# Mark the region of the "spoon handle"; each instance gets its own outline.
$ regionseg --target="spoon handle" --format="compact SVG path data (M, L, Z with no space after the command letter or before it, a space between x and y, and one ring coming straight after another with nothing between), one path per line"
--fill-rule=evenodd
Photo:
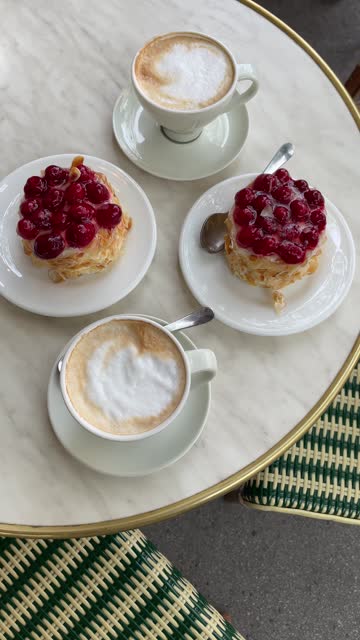
M214 318L214 313L211 308L206 307L202 307L196 311L178 320L164 326L169 332L175 332L184 329L203 324L208 322Z
M293 143L284 143L278 150L263 171L263 173L273 173L279 168L285 164L293 155L295 149Z

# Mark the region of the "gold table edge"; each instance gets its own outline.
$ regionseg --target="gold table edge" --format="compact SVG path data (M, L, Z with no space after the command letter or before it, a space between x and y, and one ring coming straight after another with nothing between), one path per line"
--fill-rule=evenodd
M152 524L175 517L235 489L264 468L281 455L305 433L325 410L345 383L360 356L360 335L356 340L349 355L334 380L319 400L303 419L285 436L272 448L253 462L234 474L210 487L193 495L176 502L154 510L131 516L104 521L74 525L37 526L13 524L0 524L0 536L14 536L33 538L59 538L82 537L112 534L122 530L127 530ZM284 22L252 0L234 0L250 8L264 17L285 33L308 53L329 79L347 106L357 125L360 130L360 114L353 100L337 76L316 51L295 31Z

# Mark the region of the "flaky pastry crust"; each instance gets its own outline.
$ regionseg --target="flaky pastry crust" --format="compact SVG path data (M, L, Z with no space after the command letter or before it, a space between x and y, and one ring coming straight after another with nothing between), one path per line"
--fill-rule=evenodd
M70 250L54 259L49 260L39 259L33 252L33 244L27 240L22 240L25 254L31 258L33 264L38 267L47 268L50 279L56 283L66 280L103 271L112 265L119 257L123 251L125 239L132 225L132 219L123 211L120 223L113 229L99 229L93 241L83 249ZM111 202L120 206L120 203L110 182L104 174L95 172L99 180L105 184L111 193ZM84 157L76 156L72 163L70 173L75 181L80 173L77 166L83 163Z

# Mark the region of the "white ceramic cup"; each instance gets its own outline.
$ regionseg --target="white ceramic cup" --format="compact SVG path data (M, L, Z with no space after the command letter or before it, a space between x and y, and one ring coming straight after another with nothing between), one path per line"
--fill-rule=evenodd
M238 105L245 103L255 96L258 90L259 86L255 71L251 64L237 63L232 53L222 42L205 34L194 32L176 32L157 36L150 41L169 35L191 35L204 37L224 49L232 62L234 71L234 80L229 90L220 100L206 107L190 110L178 110L165 108L148 98L142 91L137 81L135 73L135 66L138 55L149 42L145 44L136 54L132 64L132 85L138 99L143 107L161 127L165 135L174 142L183 143L191 142L200 136L202 129L221 114L229 111ZM250 86L241 93L239 85L245 81L251 81Z
M211 381L216 374L217 370L217 363L215 355L211 350L205 349L197 349L185 351L175 336L158 323L154 321L140 316L124 315L114 315L93 323L86 327L76 335L69 345L63 357L62 365L60 375L60 386L64 401L68 409L76 421L88 431L97 436L108 440L119 441L130 441L143 439L151 436L161 431L171 424L175 418L179 415L186 402L190 389L199 384ZM141 321L155 326L163 331L175 344L183 360L186 376L184 393L179 403L172 414L165 420L154 428L142 433L135 434L117 435L103 431L94 426L78 414L75 408L72 404L66 389L66 369L69 358L74 348L83 335L100 325L108 323L113 320L132 320Z

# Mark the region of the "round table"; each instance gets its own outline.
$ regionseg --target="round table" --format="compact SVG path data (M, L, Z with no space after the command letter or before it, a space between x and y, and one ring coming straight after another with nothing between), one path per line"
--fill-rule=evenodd
M173 320L196 307L179 270L177 254L179 233L187 211L202 192L220 180L241 173L259 170L281 143L290 139L297 148L290 167L294 175L308 177L341 209L351 227L356 242L360 239L358 200L354 187L358 179L359 142L355 108L337 78L311 48L284 24L251 2L207 0L156 0L135 4L129 0L78 0L74 2L8 3L2 0L3 38L0 50L0 74L2 101L0 173L4 176L22 164L39 157L66 152L91 154L113 162L133 176L146 191L155 209L158 227L157 255L145 279L126 299L99 314L75 319L50 319L28 313L0 299L1 379L0 534L55 537L99 534L139 526L176 515L234 488L280 454L309 427L338 391L360 353L358 330L360 312L360 282L358 269L348 298L332 318L305 334L279 338L263 338L239 333L217 322L192 330L191 336L198 345L212 348L217 354L219 371L212 388L212 405L204 436L181 461L158 473L144 478L121 479L92 472L70 457L58 442L50 426L46 406L47 381L53 361L65 342L86 323L113 313L144 313ZM255 64L261 84L258 96L249 104L250 135L238 159L222 172L210 178L183 184L154 178L132 165L118 148L111 130L112 107L122 88L128 85L131 59L139 47L155 33L177 30L205 31L224 41L241 61Z

